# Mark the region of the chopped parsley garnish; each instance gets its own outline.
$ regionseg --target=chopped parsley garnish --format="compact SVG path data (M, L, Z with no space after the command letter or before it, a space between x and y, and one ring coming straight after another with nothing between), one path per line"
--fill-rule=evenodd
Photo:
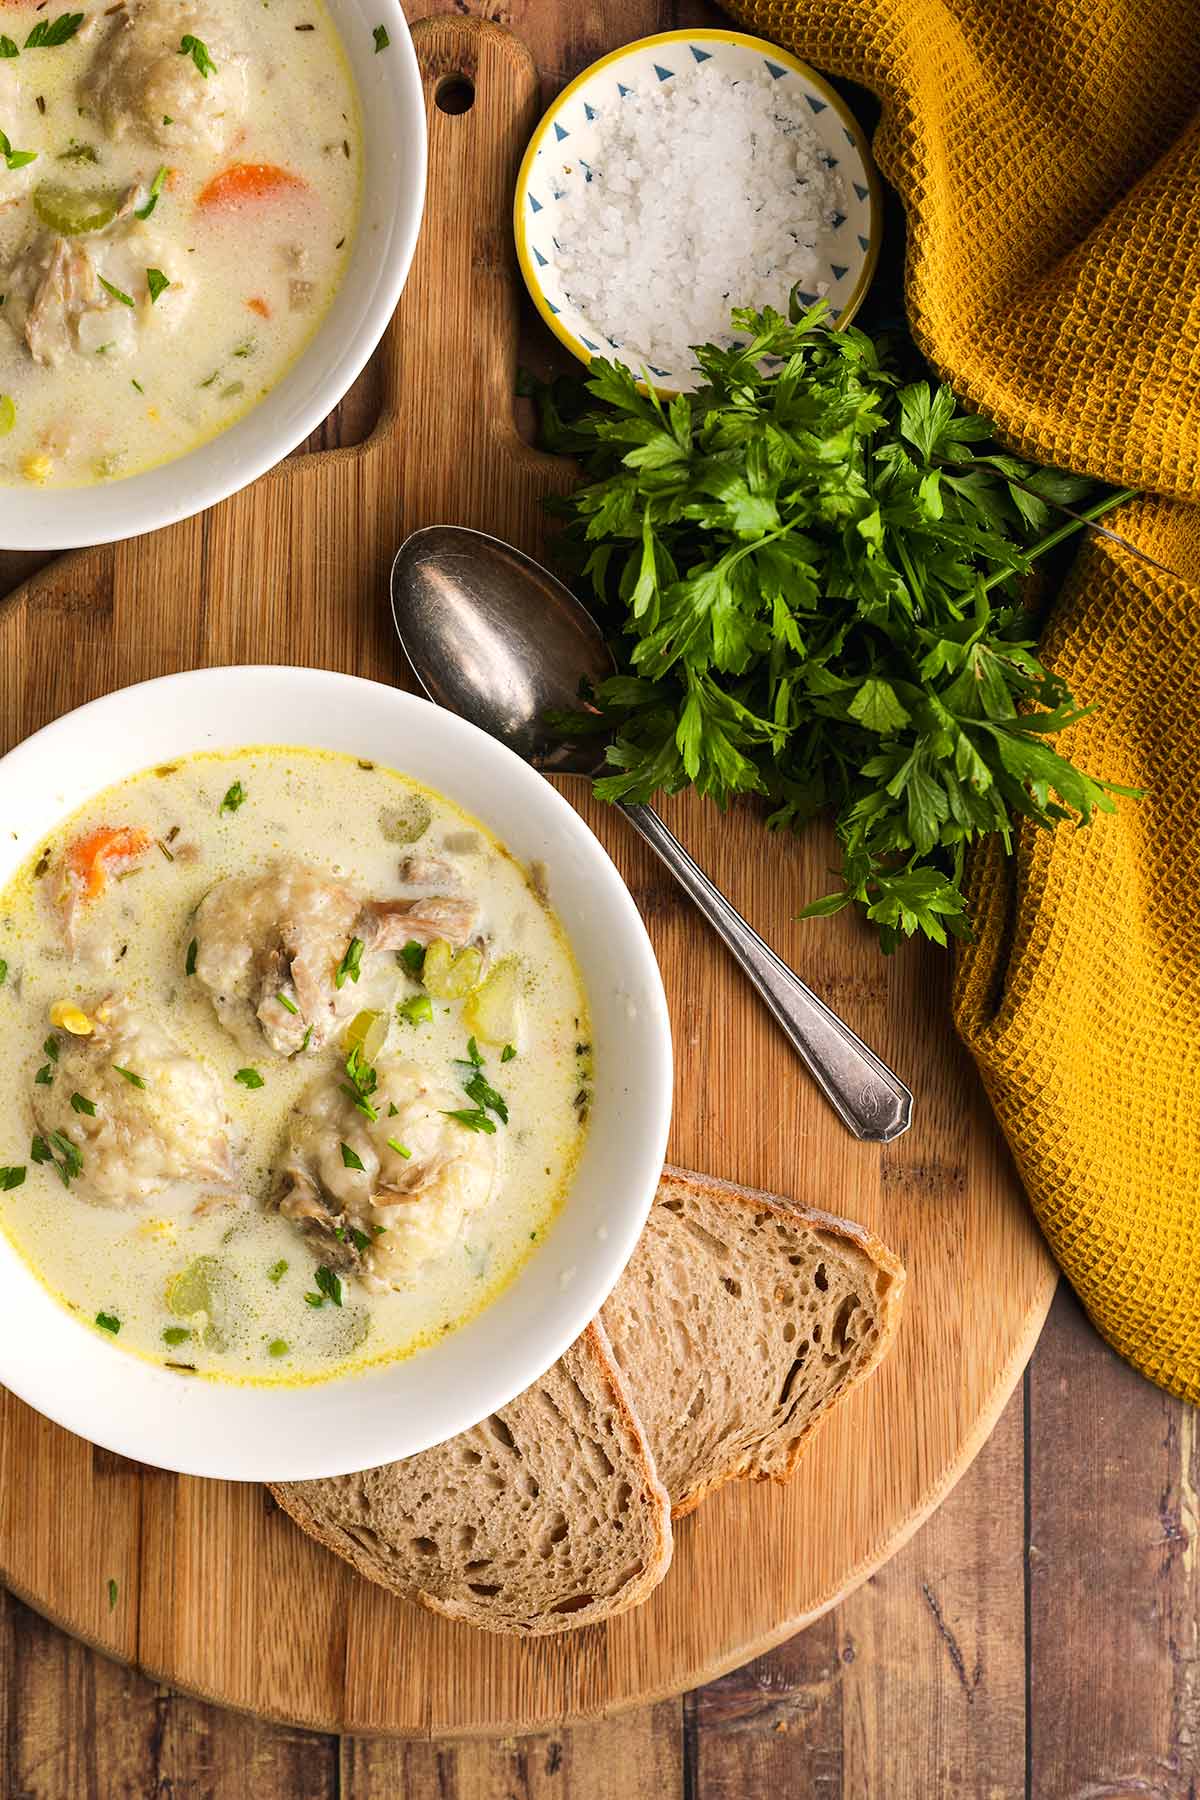
M263 1076L256 1068L246 1067L235 1072L233 1079L246 1088L252 1090L262 1088L265 1084Z
M25 49L40 47L48 48L59 47L75 35L84 19L83 13L69 13L60 15L52 21L43 19L36 23L25 41Z
M277 1338L271 1341L268 1347L269 1355L275 1358L283 1357L284 1355L288 1354L289 1346L286 1340Z
M313 1030L313 1025L309 1023L300 1047L301 1052L306 1051L309 1047L311 1041Z
M503 1097L488 1081L484 1072L483 1059L474 1036L468 1040L467 1059L457 1059L456 1065L459 1070L467 1072L465 1076L460 1075L467 1096L475 1102L478 1110L484 1113L491 1110L505 1125L510 1120L507 1105Z
M71 1180L77 1178L83 1171L83 1158L78 1148L66 1134L56 1130L50 1133L48 1146L45 1139L35 1136L31 1149L31 1160L38 1163L48 1161L52 1162L64 1186L69 1187Z
M143 221L148 219L154 211L167 176L168 170L166 166L160 166L157 171L149 188L147 201L144 207L135 209L135 216Z
M229 787L224 795L219 808L219 815L227 813L236 813L244 803L247 797L242 783L239 779Z
M411 1149L406 1146L394 1137L389 1137L386 1141L389 1148L406 1160L411 1159L413 1153Z
M34 1135L31 1146L31 1160L36 1164L42 1164L53 1160L51 1152L44 1138Z
M267 1277L272 1283L277 1285L287 1271L289 1266L287 1259L280 1259L267 1271Z
M19 49L14 40L6 35L0 35L0 59L10 59L19 55Z
M131 378L131 384L138 393L144 395L145 390L136 378Z
M388 1116L393 1117L398 1116L399 1110L394 1102L389 1102L388 1111Z
M504 1046L501 1055L500 1060L502 1064L506 1063L512 1060L516 1057L517 1053L513 1044L509 1043Z
M194 938L190 942L187 950L185 962L185 975L191 976L195 974L198 948L198 940Z
M360 1253L364 1252L369 1248L371 1240L369 1236L356 1228L352 1227L349 1230L349 1236L355 1247Z
M396 954L398 961L413 978L419 980L423 971L426 953L426 947L414 940L410 940Z
M476 1070L473 1076L463 1083L464 1090L469 1098L475 1101L479 1108L493 1112L507 1125L509 1118L507 1104L502 1096L488 1082L482 1070Z
M187 1340L191 1334L189 1329L181 1326L171 1326L164 1329L162 1333L163 1341L170 1346L177 1346Z
M357 1109L372 1123L378 1118L378 1113L369 1097L377 1088L377 1075L374 1068L362 1060L359 1048L355 1046L344 1063L348 1081L341 1085L341 1091L349 1096Z
M121 1320L115 1315L100 1311L95 1315L95 1322L98 1327L114 1335L118 1334L121 1329Z
M54 1069L50 1063L46 1063L39 1068L34 1078L36 1084L48 1086L52 1085L54 1077Z
M431 1021L433 1017L433 1008L431 998L426 994L419 994L411 997L397 1006L397 1015L402 1022L415 1025Z
M95 1116L96 1108L93 1101L76 1091L70 1096L70 1105L75 1112L89 1116Z
M60 1049L59 1041L52 1033L43 1043L43 1052L51 1062L57 1062L59 1057Z
M316 1269L315 1281L318 1292L305 1292L304 1299L311 1307L322 1307L327 1299L339 1308L343 1305L342 1284L336 1273L327 1266L322 1265Z
M444 1115L455 1120L469 1130L493 1135L497 1129L495 1123L480 1106L473 1109L445 1110Z
M287 995L281 991L276 993L275 998L278 1003L289 1013L295 1016L299 1016L299 1009L295 1002Z
M357 983L361 973L361 960L364 947L363 940L353 936L334 976L336 989L341 989L348 978Z
M0 987L4 984L7 978L8 966L5 959L0 958Z
M390 37L385 27L381 24L373 27L373 36L376 54L390 46Z
M153 305L161 295L171 284L170 278L157 268L147 267L146 272L147 288Z
M119 1593L119 1588L118 1583L115 1578L109 1578L107 1582L107 1590L109 1606L110 1611L114 1610L117 1604Z
M351 1170L364 1171L364 1165L361 1159L355 1151L343 1141L340 1146L343 1165Z
M109 295L120 303L133 309L135 303L131 296L105 279L103 276L98 276L100 284Z
M218 73L217 67L210 57L207 47L202 40L190 34L182 36L178 54L186 56L190 55L199 73L206 79L212 74Z
M0 130L0 152L8 169L15 170L27 165L37 158L37 152L16 150L12 148L10 141L4 132Z
M27 1171L25 1165L0 1166L0 1191L9 1191L18 1187L24 1183Z
M147 1084L144 1078L127 1068L113 1063L113 1068L119 1074L131 1085L140 1089L145 1089Z

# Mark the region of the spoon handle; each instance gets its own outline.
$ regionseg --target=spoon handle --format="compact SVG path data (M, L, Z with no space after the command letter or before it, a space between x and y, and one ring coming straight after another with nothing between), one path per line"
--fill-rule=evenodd
M621 805L627 819L660 858L726 944L847 1128L858 1138L888 1143L911 1125L912 1094L873 1052L781 961L708 878L649 804Z

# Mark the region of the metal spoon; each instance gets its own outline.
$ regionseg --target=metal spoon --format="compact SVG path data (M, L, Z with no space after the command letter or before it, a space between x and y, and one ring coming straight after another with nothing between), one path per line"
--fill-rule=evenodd
M547 710L577 708L582 677L597 684L614 671L610 653L594 620L563 584L525 554L489 535L459 527L437 525L413 533L399 549L391 572L391 600L396 629L413 672L431 700L463 716L545 772L594 776L603 762L604 740L564 745L543 724ZM911 1123L912 1096L908 1089L812 991L793 974L712 884L650 805L621 803L620 809L679 882L734 955L847 1128L859 1138L888 1143Z

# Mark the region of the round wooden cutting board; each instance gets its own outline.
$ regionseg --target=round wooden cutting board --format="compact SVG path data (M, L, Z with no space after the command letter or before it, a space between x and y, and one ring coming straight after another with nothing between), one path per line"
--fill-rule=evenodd
M238 1707L320 1729L441 1735L526 1731L652 1699L710 1679L810 1623L895 1551L953 1485L981 1445L1032 1350L1056 1279L974 1075L948 1024L948 958L913 945L889 961L851 917L796 925L797 907L827 886L832 846L815 830L799 841L768 836L750 813L724 817L688 796L665 807L672 826L747 917L908 1081L917 1096L913 1130L887 1150L849 1138L719 946L626 826L570 782L566 788L623 870L656 944L672 1007L678 1061L672 1160L845 1214L870 1226L903 1256L911 1275L899 1342L884 1368L823 1428L790 1488L731 1486L679 1526L673 1570L645 1607L604 1627L528 1644L484 1636L394 1600L302 1535L259 1488L174 1477L97 1450L0 1393L0 1569L11 1588L66 1629L161 1680ZM383 351L383 416L364 446L295 460L207 515L138 541L64 557L0 608L0 729L4 749L68 708L128 682L195 665L274 661L316 664L394 682L402 679L385 603L389 557L407 530L440 519L488 529L539 552L541 497L569 481L569 470L522 445L512 424L517 308L508 214L517 159L534 122L538 81L526 50L501 28L453 19L416 28L431 122L431 176L426 226L410 281ZM466 112L439 110L438 88L459 75L475 84Z

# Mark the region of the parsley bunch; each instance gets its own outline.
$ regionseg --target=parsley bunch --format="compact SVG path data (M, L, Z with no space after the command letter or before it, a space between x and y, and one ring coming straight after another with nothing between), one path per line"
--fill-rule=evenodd
M581 457L588 481L562 502L564 559L591 583L622 667L581 711L556 721L565 735L612 734L599 796L633 802L690 785L722 805L745 793L770 802L769 825L794 827L831 808L843 856L842 888L804 909L814 915L861 903L891 949L899 933L968 933L960 876L967 843L990 832L1009 842L1015 813L1046 827L1112 809L1114 789L1079 772L1048 740L1081 715L1064 684L1041 665L1016 585L1042 547L1053 507L1074 504L1092 484L999 452L987 419L961 411L949 387L901 383L875 342L857 329L831 330L821 306L799 313L788 319L771 309L733 313L739 346L696 350L706 386L664 404L620 364L595 360L586 388L604 406L565 425L550 414L558 445Z

